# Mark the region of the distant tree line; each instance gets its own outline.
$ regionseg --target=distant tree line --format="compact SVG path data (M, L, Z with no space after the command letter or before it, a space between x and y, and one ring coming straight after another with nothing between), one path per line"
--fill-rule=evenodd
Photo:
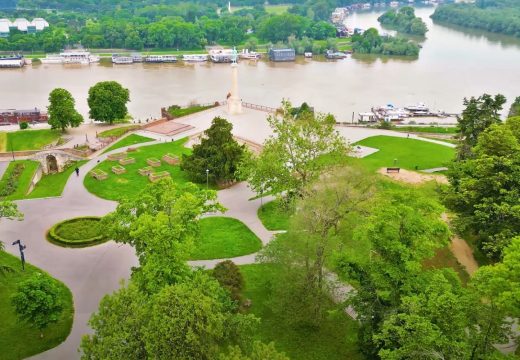
M413 7L406 6L397 10L390 10L386 12L377 19L383 25L401 32L414 35L424 36L428 30L427 26L421 18L415 16L415 12Z
M512 0L481 0L473 4L451 4L439 6L431 17L435 20L465 27L474 28L513 36L520 37L520 2Z
M380 36L376 28L370 28L362 34L355 34L352 38L352 48L355 53L366 54L392 55L409 56L418 56L419 52L419 48L417 44L402 37Z
M238 45L253 37L254 41L272 42L287 41L289 36L293 36L297 39L307 38L317 40L324 40L336 35L335 26L325 21L293 13L287 13L276 15L268 14L262 6L241 9L230 14L225 10L219 15L215 5L181 3L174 5L147 5L134 10L120 10L109 11L101 17L93 15L68 11L50 14L39 11L17 11L13 13L0 13L2 17L29 17L41 16L46 18L52 26L36 35L29 35L18 32L12 32L9 37L0 39L0 51L58 51L68 45L81 44L88 48L124 48L138 50L146 48L162 48L195 49L211 44L217 43L231 45Z

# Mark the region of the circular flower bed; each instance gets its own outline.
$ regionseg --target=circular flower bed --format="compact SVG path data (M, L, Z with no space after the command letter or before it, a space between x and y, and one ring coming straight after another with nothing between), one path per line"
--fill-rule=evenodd
M92 216L88 217L80 217L66 220L56 224L49 230L48 235L49 240L52 242L62 246L73 247L82 247L94 245L101 243L107 240L100 225L101 218Z

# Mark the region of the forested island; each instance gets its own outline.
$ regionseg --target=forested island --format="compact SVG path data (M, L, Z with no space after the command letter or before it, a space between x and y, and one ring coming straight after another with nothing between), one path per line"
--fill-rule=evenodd
M465 27L479 29L502 34L520 37L520 1L514 0L478 0L474 3L470 4L466 3L462 4L450 4L439 6L431 17L433 20Z
M386 27L396 30L403 33L414 35L424 36L428 30L427 26L421 18L415 16L415 11L413 7L406 6L397 10L392 9L386 12L378 18L379 22Z
M375 28L370 28L362 34L355 34L352 38L352 48L355 53L364 54L371 54L416 57L419 53L419 46L413 42L401 37L381 36Z

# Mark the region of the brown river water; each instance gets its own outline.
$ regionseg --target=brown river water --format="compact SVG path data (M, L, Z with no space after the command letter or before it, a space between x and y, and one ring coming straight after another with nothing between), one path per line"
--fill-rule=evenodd
M334 113L340 121L350 121L353 113L368 111L371 107L390 103L400 106L424 102L434 110L443 110L447 112L460 112L463 98L484 93L502 93L511 101L520 94L520 40L488 33L464 30L433 23L429 17L434 8L421 8L415 12L426 21L430 31L422 42L423 48L418 59L385 59L363 56L334 61L298 59L296 63L240 62L239 67L240 95L243 101L275 107L285 97L297 104L306 101L321 111ZM175 104L185 105L192 101L203 103L224 99L230 87L231 71L229 64L203 64L188 65L180 64L137 64L127 65L95 64L87 66L36 65L18 69L0 69L0 108L17 108L46 107L49 92L58 86L68 89L76 99L78 110L85 115L89 114L86 99L89 87L100 81L113 80L120 82L131 91L130 113L138 120L158 116L160 107ZM381 12L366 12L351 15L345 22L350 26L366 28L373 26L380 29L377 19Z

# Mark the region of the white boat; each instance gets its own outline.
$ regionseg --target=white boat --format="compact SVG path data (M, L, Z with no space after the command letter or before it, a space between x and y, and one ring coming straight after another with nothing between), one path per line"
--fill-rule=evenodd
M208 55L204 54L185 54L187 55L183 55L183 61L188 62L204 62L208 60Z
M417 103L419 104L405 106L405 109L411 112L429 112L429 108L423 103Z
M112 63L115 64L132 64L133 62L133 58L130 56L126 56L115 54L113 54L112 57Z
M313 53L311 52L305 52L304 55L305 58L311 58L313 57Z
M24 66L27 62L27 61L23 56L19 55L17 56L6 56L0 57L0 68L20 68Z
M231 49L215 48L216 49L211 49L209 52L209 57L212 62L217 63L228 63L232 62L234 54L233 50Z
M41 59L42 63L47 64L78 64L87 65L92 63L99 62L100 58L97 56L93 55L89 52L84 50L66 50L58 55L54 54L47 55L45 59Z
M149 55L144 57L144 62L151 63L168 63L177 62L177 57L174 55Z
M249 51L248 49L243 49L241 53L238 54L239 57L243 59L250 60L257 60L261 58L261 54L253 51Z

